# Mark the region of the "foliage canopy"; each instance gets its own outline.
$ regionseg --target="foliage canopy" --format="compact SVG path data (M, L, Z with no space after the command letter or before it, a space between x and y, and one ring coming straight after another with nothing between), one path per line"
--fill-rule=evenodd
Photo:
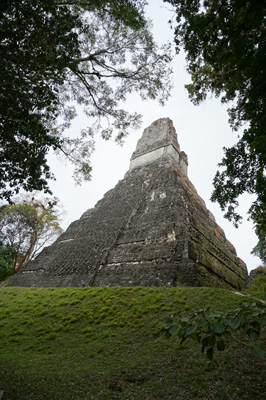
M0 243L0 282L6 278L13 273L11 267L13 264L14 260L16 256L16 250L9 245L10 244L4 244L1 240Z
M115 2L108 0L76 0L72 1L42 0L2 0L0 6L0 150L0 197L8 200L22 188L27 191L42 190L49 192L47 179L54 178L46 159L48 151L52 149L65 156L75 165L74 175L78 183L82 179L90 179L91 166L89 159L94 146L93 135L99 131L104 139L109 139L115 129L117 142L121 142L131 129L139 127L141 116L135 113L130 113L120 106L129 93L136 92L143 98L158 99L162 103L168 98L170 89L171 59L169 45L158 48L150 32L150 24L144 17L145 0L119 0ZM82 106L87 117L89 127L75 138L66 137L64 133L76 115L76 106Z
M225 155L219 166L224 168L215 174L212 200L219 203L227 218L237 226L242 217L236 211L239 196L245 192L252 194L256 197L249 210L250 216L254 222L256 231L259 241L254 251L262 260L266 260L266 138L265 130L266 122L266 26L265 22L266 10L266 2L253 0L244 1L238 0L163 0L175 6L177 25L175 29L175 40L177 52L183 47L186 53L187 69L191 76L191 83L186 85L191 101L196 105L205 100L209 92L221 98L222 103L230 103L229 114L229 121L233 130L237 131L243 124L245 128L238 141L233 147L224 149Z
M2 270L7 270L7 266L14 273L23 268L27 262L34 258L44 245L57 237L62 231L59 222L58 199L55 198L51 199L47 198L40 200L28 196L23 199L14 199L14 204L5 204L0 207L0 265Z

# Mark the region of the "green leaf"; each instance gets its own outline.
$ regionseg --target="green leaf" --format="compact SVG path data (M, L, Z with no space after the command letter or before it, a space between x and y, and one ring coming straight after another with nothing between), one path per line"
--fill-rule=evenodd
M257 330L253 330L249 333L248 333L250 338L255 341L257 341L259 337L259 332L255 331Z
M217 322L215 323L210 325L210 328L212 332L216 334L220 334L224 332L225 330L225 328L223 324L219 322Z
M266 316L264 316L260 318L259 321L262 325L266 325Z
M191 320L191 319L195 317L195 314L190 315L185 317L183 317L179 320L182 322L187 322Z
M216 312L214 313L220 316L225 314L224 313L218 310L213 311Z
M209 336L208 339L208 343L210 346L214 346L216 342L216 338L213 334L212 336Z
M254 355L262 360L264 360L265 356L265 352L266 353L264 348L258 344L254 344L251 349L251 350Z
M224 325L230 326L231 328L231 323L232 321L230 319L226 318L223 320Z
M231 327L231 329L235 330L239 328L240 324L240 319L235 319L237 320L229 321L231 322L227 324Z
M243 317L240 317L239 321L240 325L242 325L246 322L247 318L246 316L241 316Z
M225 342L222 340L217 342L217 347L218 351L224 351L225 349Z
M214 346L216 341L216 337L213 335L211 336L207 336L202 339L202 345L205 347L209 346L208 345L213 347Z
M212 361L213 357L213 347L210 347L207 351L207 358Z
M232 336L230 332L229 331L225 331L223 334L223 335L226 339L231 340L232 338Z
M213 313L207 313L206 316L207 314L207 318L212 319L214 319L218 317L217 314Z
M180 327L179 323L178 325L174 325L169 329L169 333L173 336L175 336L178 332L180 328Z
M260 332L260 327L261 329L260 324L258 321L253 321L255 322L251 322L250 324L253 328L254 331L259 332Z
M165 320L164 329L168 330L173 324L173 320L169 318L165 318Z
M202 345L203 347L207 347L208 345L208 337L206 337L202 339Z
M197 326L191 325L189 325L186 329L186 335L189 336L195 331L196 327Z
M256 317L261 313L258 311L254 312L253 311L250 315L251 318L255 318Z
M200 314L207 312L209 309L209 307L206 308L198 310L197 311L196 313L197 315Z
M198 327L202 327L206 325L207 323L206 319L198 319L196 322L196 323Z

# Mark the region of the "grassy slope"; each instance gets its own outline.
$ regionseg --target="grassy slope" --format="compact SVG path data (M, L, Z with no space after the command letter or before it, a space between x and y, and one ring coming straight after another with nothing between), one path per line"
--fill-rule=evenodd
M218 366L212 367L200 351L199 346L189 342L181 348L174 339L167 340L161 331L164 317L175 311L185 314L210 304L212 309L229 310L244 300L227 290L208 288L75 288L53 289L21 288L0 288L0 391L5 389L5 394L9 400L55 400L154 399L182 400L191 399L224 399L259 400L266 399L266 362L254 358L246 348L230 344L224 353L217 354Z

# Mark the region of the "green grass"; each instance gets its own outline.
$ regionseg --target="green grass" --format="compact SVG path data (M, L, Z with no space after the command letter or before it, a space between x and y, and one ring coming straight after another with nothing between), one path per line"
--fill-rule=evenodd
M61 289L13 288L0 288L0 391L4 390L10 400L91 400L120 399L131 400L150 399L185 400L196 399L261 400L266 399L266 362L254 358L246 348L234 343L229 344L225 352L216 355L217 366L213 367L201 352L200 347L192 342L180 346L175 339L167 340L162 330L164 317L176 311L183 315L189 314L194 310L210 305L212 309L228 310L247 300L226 290L210 288L65 288Z
M247 292L251 294L253 296L263 298L265 301L266 287L266 266L261 266L256 269L257 273L257 275L253 281L252 281L247 290Z

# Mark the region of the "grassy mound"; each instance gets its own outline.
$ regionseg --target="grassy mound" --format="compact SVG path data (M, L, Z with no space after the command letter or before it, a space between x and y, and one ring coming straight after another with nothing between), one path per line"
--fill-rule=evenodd
M256 269L256 275L254 279L251 283L247 290L248 292L254 296L258 297L263 298L265 299L266 289L266 266L261 266Z
M258 400L266 399L266 362L253 357L248 349L232 342L224 352L216 355L217 367L212 366L200 350L199 346L189 341L180 347L175 339L167 340L162 330L164 317L175 311L185 315L196 309L210 305L213 310L227 311L246 299L226 290L210 288L65 288L61 289L13 288L0 288L0 391L5 390L3 399L16 400L86 400L123 399L128 400L153 399L181 400L199 399Z

